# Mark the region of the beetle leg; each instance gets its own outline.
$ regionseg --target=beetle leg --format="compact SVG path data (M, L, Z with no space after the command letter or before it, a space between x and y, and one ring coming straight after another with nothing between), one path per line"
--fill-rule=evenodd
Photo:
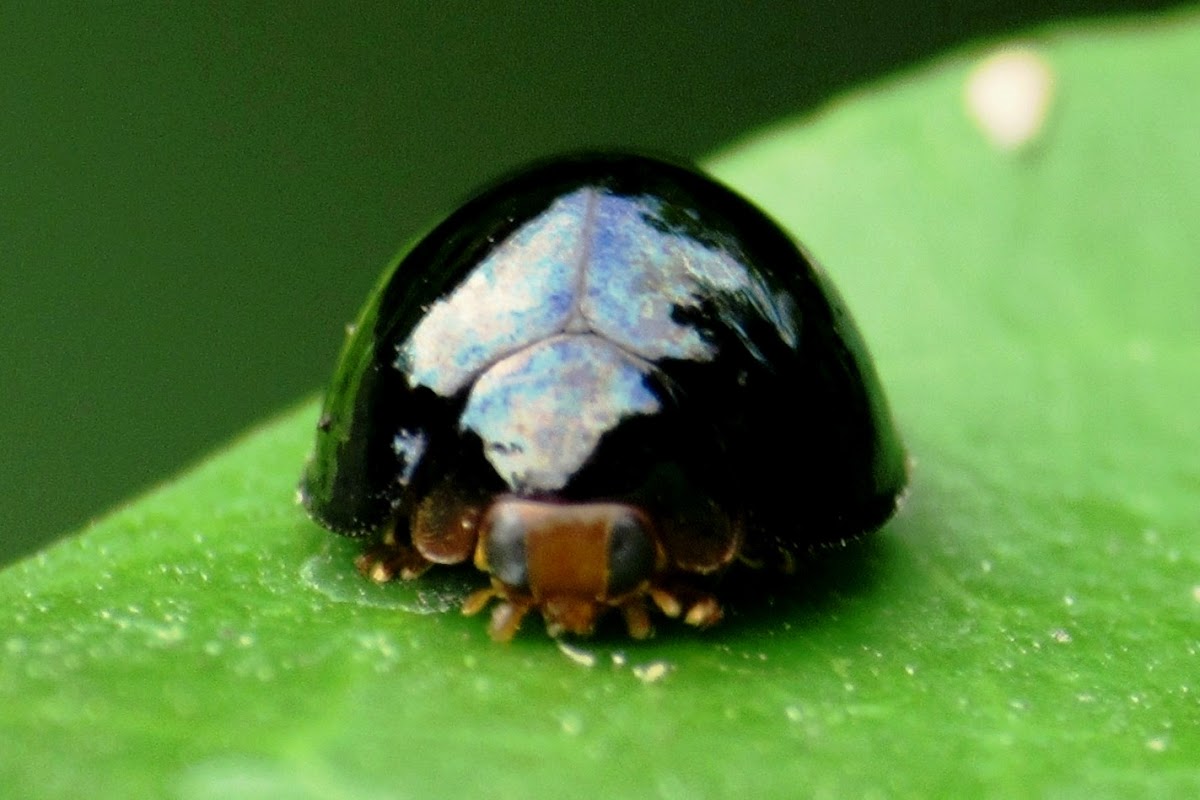
M410 528L413 547L425 558L436 564L457 564L468 560L475 551L478 537L477 529L481 511L478 498L461 492L454 481L447 480L434 489L417 507L411 517Z
M681 585L670 586L652 586L648 592L655 605L668 617L677 618L682 616L684 623L702 628L708 627L720 621L723 617L723 610L718 600L712 594Z
M398 577L404 580L411 580L417 578L431 567L432 563L409 544L398 541L394 527L389 527L379 543L368 548L356 558L355 565L361 574L378 583L384 583Z
M678 598L671 592L658 587L651 587L648 592L655 605L667 616L672 618L676 618L682 613L682 606Z
M705 575L716 573L734 561L741 552L744 539L744 524L740 517L729 516L712 500L699 495L692 489L672 484L664 489L666 501L674 504L676 512L662 517L659 533L660 542L674 568L687 572Z
M533 606L532 598L512 598L501 584L493 583L493 585L472 592L464 601L461 609L463 614L469 616L479 613L494 599L502 601L493 610L488 630L492 640L499 642L509 642L515 635L524 617Z
M705 628L715 624L723 618L723 610L719 603L714 596L707 594L702 594L692 603L684 617L685 623L701 628Z
M646 639L653 635L653 626L643 596L634 596L623 602L619 607L621 613L624 619L628 633L634 639Z
M468 616L472 616L483 610L492 599L497 598L502 598L503 594L494 586L489 586L473 592L464 599L461 610L464 615Z
M522 620L532 606L530 602L521 603L506 599L493 610L488 630L492 639L497 642L507 642L512 640L520 626Z

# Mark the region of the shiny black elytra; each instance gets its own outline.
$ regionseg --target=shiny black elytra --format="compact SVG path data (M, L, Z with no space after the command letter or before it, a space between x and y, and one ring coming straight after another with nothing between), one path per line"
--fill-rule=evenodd
M494 639L509 640L530 609L540 610L551 634L589 634L604 611L617 608L635 638L651 634L649 607L704 627L723 615L709 579L735 562L784 567L797 555L877 529L892 513L906 482L905 456L864 343L837 293L807 255L773 221L736 193L690 168L631 154L575 156L533 166L483 192L447 218L388 270L350 331L324 404L315 446L301 483L302 501L314 520L337 533L370 538L358 568L375 580L416 577L434 564L474 563L491 581L463 604L469 614L498 599L489 628Z

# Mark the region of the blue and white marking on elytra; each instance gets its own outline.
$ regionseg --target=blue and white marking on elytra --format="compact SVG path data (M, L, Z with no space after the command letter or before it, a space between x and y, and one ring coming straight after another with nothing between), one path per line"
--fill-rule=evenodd
M500 476L515 490L551 491L561 489L591 455L602 435L627 416L656 413L661 404L644 382L645 366L611 343L591 334L567 334L546 339L501 361L486 372L474 385L459 426L476 432L484 442L484 454Z
M679 312L699 308L700 299L719 293L742 296L757 305L770 304L737 257L715 245L709 246L674 230L661 216L659 200L647 197L612 195L590 186L563 196L508 237L451 294L436 302L397 351L397 364L407 371L409 383L448 398L472 386L460 427L475 431L483 441L485 454L502 478L515 490L559 490L590 456L603 435L628 416L658 412L661 404L644 379L661 359L708 361L716 350Z
M407 486L417 465L424 454L427 444L427 437L423 432L406 429L401 429L393 438L392 449L397 458L399 468L398 483L403 486Z

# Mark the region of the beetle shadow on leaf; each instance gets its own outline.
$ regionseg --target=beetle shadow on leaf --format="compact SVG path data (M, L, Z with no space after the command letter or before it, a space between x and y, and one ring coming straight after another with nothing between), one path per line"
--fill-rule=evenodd
M795 571L788 573L766 569L737 568L731 571L716 589L727 614L720 627L746 635L784 628L791 631L825 625L840 617L873 616L911 596L911 583L925 573L920 564L923 550L940 547L959 536L945 515L959 490L932 484L928 475L917 475L899 512L880 530L838 547L815 552L807 558L797 559Z
M764 569L738 568L726 575L717 591L724 604L726 616L720 627L740 633L762 628L776 628L786 622L790 627L820 624L836 614L840 608L869 596L887 582L898 546L892 537L875 534L841 547L818 552L797 561L794 571L786 573Z

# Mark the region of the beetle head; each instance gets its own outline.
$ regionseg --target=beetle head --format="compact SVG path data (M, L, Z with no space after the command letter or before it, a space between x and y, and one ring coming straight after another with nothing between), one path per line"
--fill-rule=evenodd
M665 557L650 519L635 506L612 502L573 503L502 497L492 503L481 522L474 564L492 576L494 586L481 598L483 602L498 595L505 601L493 617L492 634L497 639L510 639L525 612L533 608L540 610L552 635L564 633L590 635L599 616L607 609L644 592L655 572L661 568Z

